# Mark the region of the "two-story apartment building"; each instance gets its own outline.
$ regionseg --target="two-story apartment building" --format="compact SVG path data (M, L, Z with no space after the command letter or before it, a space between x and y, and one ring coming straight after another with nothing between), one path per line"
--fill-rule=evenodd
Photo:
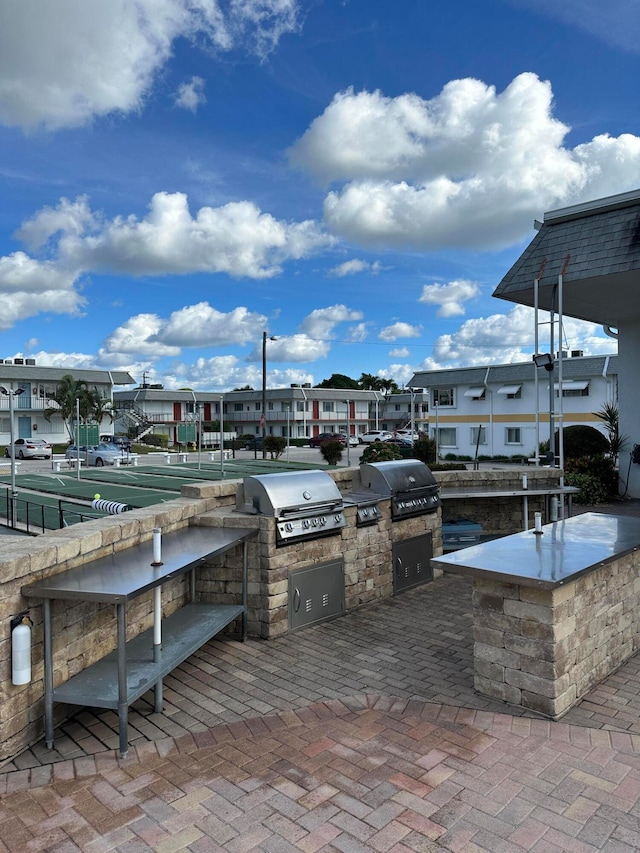
M534 455L539 442L548 440L550 417L556 430L561 420L564 427L576 424L587 424L604 431L603 421L594 414L607 403L618 404L617 355L584 357L579 353L565 353L562 362L562 390L558 381L557 360L552 373L537 367L533 362L421 372L416 374L410 384L426 388L430 407L429 434L436 439L440 455L450 454L474 456L479 455Z
M134 389L116 392L114 396L121 430L137 425L140 435L147 430L166 435L170 443L178 442L178 425L202 420L203 424L219 420L222 406L224 424L239 435L261 435L263 426L262 413L264 403L264 427L266 434L302 439L310 438L322 432L346 432L358 436L373 428L392 430L406 426L413 421L417 429L427 422L427 405L425 396L420 392L411 390L389 395L374 391L313 388L309 385L295 385L283 388L266 389L263 400L263 390L239 390L221 394L213 392L168 390L156 385L143 385Z
M126 371L113 371L50 367L37 365L34 359L0 359L0 387L4 389L0 396L0 444L9 444L11 431L10 418L11 402L14 410L14 438L40 438L53 443L64 442L69 438L62 418L54 415L49 419L45 418L45 412L58 406L51 398L63 376L70 374L77 380L84 380L92 392L97 392L100 397L112 401L114 386L131 384L135 381ZM15 395L11 401L9 394Z

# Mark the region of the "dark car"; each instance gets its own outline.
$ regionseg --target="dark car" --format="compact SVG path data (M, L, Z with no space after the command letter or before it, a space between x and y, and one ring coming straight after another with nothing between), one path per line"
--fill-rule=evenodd
M316 448L329 441L338 441L344 446L346 446L346 437L344 434L328 432L324 432L315 436L310 439L310 445L312 448Z
M262 450L263 446L263 437L260 435L252 438L244 444L246 450Z
M131 443L128 438L121 436L116 436L106 435L100 437L100 442L105 444L114 445L118 449L129 453L131 449Z
M387 444L391 444L401 448L412 449L413 447L413 442L407 439L399 437L393 437L385 440L381 443Z

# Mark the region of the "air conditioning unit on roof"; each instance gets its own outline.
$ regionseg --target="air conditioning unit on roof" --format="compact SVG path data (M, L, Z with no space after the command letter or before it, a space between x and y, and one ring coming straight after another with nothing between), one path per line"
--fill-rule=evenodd
M34 366L36 365L36 360L32 358L28 358L26 359L25 360L25 365Z

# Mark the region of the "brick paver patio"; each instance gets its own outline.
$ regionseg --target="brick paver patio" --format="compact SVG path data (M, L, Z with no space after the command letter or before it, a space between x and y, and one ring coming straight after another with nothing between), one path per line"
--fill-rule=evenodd
M165 680L165 712L158 715L143 697L130 713L130 754L124 762L118 758L115 714L85 709L57 730L54 751L39 743L0 772L0 851L214 851L392 851L509 851L607 851L611 853L640 850L640 666L637 655L587 695L560 723L553 723L476 694L473 689L470 584L465 578L446 576L433 583L340 618L269 642L220 639L210 642Z

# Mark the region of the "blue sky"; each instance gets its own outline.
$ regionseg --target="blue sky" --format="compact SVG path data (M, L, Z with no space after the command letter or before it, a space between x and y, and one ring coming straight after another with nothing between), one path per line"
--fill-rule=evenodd
M518 361L530 358L534 333L532 312L491 297L494 288L534 235L533 222L550 209L640 188L640 126L639 95L640 9L636 0L448 0L109 0L7 0L0 8L0 357L34 357L41 365L129 370L136 379L212 391L261 385L262 333L268 332L268 386L320 381L335 372L358 378L363 371L406 383L416 370ZM589 353L614 352L615 342L595 326L567 319L565 345Z

